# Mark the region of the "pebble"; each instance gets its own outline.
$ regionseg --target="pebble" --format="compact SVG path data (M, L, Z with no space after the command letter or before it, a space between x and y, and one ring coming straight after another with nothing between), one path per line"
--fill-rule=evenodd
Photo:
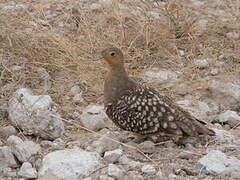
M103 106L95 105L89 105L84 109L82 114L79 116L81 124L85 127L94 131L98 131L108 126L108 119L104 111L104 107Z
M235 32L229 32L225 35L230 39L235 39L235 40L239 39L240 36L239 33Z
M118 179L124 175L125 171L117 166L118 165L110 164L108 166L108 175L114 178Z
M146 153L154 153L156 149L155 144L151 141L145 141L138 145L138 148L142 150L141 151L145 152Z
M7 140L7 142L10 146L13 153L17 158L20 162L25 162L29 160L31 156L36 155L39 151L40 153L41 149L40 145L32 141L24 141L24 142L19 138L15 136L11 135Z
M194 61L195 66L197 66L199 68L203 69L209 67L209 60L207 59L198 59Z
M220 114L218 118L220 123L226 123L231 127L233 127L240 123L240 116L234 111L226 110L228 111L224 111L226 112Z
M240 174L240 160L233 156L228 156L224 153L218 150L211 150L208 154L204 156L198 161L196 166L199 171L213 174L230 175L233 173L237 173Z
M11 148L7 146L3 146L1 147L0 148L0 167L17 167L19 166L13 154L12 153Z
M135 161L130 159L125 155L122 156L119 158L119 163L124 164L122 165L127 165L133 168L137 168L142 166L144 164L138 161Z
M115 180L115 179L106 175L100 175L99 178L99 180Z
M9 100L9 106L8 110L9 118L12 124L17 126L24 134L29 135L33 135L42 137L44 139L53 140L63 135L64 133L64 124L59 115L53 107L54 103L49 95L34 95L30 89L22 88L17 90Z
M77 147L72 148L74 149L69 149L59 150L51 152L44 156L41 167L38 174L40 176L46 176L46 175L49 171L56 176L61 179L76 179L80 177L78 176L88 176L93 172L97 170L100 165L100 162L101 158L98 153L94 152L89 152L81 149Z
M185 151L181 152L178 154L178 156L179 158L189 160L187 159L192 159L193 158L193 154Z
M123 152L122 153L122 149L116 149L112 151L106 151L104 154L104 159L108 161L109 163L113 163L117 162L120 157L121 157Z
M0 136L6 138L7 138L12 135L16 135L17 134L17 130L12 126L8 126L0 128Z
M28 162L24 162L21 167L19 171L18 170L18 175L22 177L31 179L33 178L37 178L37 173L36 169L32 167L32 165Z
M155 174L156 172L156 170L154 166L149 164L145 165L144 165L141 169L142 172L148 174Z
M80 87L77 85L76 85L71 88L69 93L71 94L69 95L75 95L79 93L80 93Z

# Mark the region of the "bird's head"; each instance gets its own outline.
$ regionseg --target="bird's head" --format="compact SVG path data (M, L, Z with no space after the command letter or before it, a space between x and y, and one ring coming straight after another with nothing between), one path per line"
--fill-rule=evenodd
M120 49L116 48L109 48L102 50L100 53L104 60L106 60L106 62L111 66L109 67L116 68L123 67L124 61L123 53L122 53Z

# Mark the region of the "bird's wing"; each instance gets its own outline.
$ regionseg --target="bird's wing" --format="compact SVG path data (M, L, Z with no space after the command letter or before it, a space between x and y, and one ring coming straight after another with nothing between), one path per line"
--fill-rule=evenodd
M180 136L184 135L193 136L198 136L198 134L211 134L211 130L210 130L200 123L199 123L197 119L193 117L187 112L174 103L170 98L159 93L154 90L147 87L140 86L127 92L123 95L108 108L106 112L109 117L113 120L113 122L123 129L145 135L150 134L159 134L163 136L167 134Z

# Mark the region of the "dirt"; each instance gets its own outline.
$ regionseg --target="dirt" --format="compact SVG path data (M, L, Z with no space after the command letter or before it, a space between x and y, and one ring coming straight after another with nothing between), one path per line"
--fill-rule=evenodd
M7 114L8 101L16 90L21 87L29 88L37 94L47 94L51 96L63 118L78 123L71 114L92 103L103 104L103 83L107 68L106 64L94 55L95 51L106 47L113 46L119 47L124 52L126 59L126 67L131 77L138 81L148 85L150 83L142 77L143 70L154 68L168 69L182 73L181 82L177 81L168 86L155 86L154 88L170 96L176 100L183 98L187 95L200 96L198 99L211 102L211 95L206 83L213 79L231 77L238 79L240 66L240 39L228 36L228 32L239 32L239 2L232 0L222 2L213 0L206 1L184 0L171 0L166 2L158 1L115 1L111 4L102 2L102 7L94 9L91 5L95 3L101 4L97 0L81 1L66 0L56 1L49 0L13 1L0 1L0 52L0 84L1 88L0 95L0 126L5 126L10 124ZM156 146L155 152L149 155L158 164L167 180L170 174L175 174L178 179L225 179L226 177L205 174L196 170L195 166L198 160L211 149L220 149L228 155L233 155L240 160L240 152L236 149L229 148L234 140L219 140L213 138L206 146L194 147L183 147L168 143ZM78 139L78 143L82 145L94 140L97 136L73 126L66 133L62 140L69 142ZM75 85L79 86L85 101L81 104L73 102L69 90ZM137 161L149 161L138 152L124 147L124 154ZM206 59L210 59L209 67L199 68L193 63L197 59ZM186 159L179 158L179 152L190 152L190 158ZM115 128L109 130L117 131L123 140L129 134ZM239 138L239 128L228 130ZM143 174L145 179L157 179L156 176ZM214 75L210 73L213 68L218 68L219 72ZM37 138L24 136L24 138L38 141ZM215 114L225 110L223 106ZM1 139L3 145L7 140ZM183 94L179 89L184 90ZM140 169L133 169L141 172ZM205 26L203 22L208 22ZM184 53L180 54L181 49ZM154 12L157 17L153 16Z

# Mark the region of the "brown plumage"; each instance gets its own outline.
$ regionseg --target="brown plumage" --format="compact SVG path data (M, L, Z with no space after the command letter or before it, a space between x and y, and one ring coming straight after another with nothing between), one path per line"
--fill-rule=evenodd
M158 92L151 88L140 85L129 78L124 67L124 58L122 52L116 48L109 48L101 51L101 54L109 65L110 72L106 79L104 89L104 103L108 117L119 127L124 130L133 132L139 134L144 135L181 136L188 136L197 137L201 134L206 135L215 135L214 131L207 128L204 123L198 120L176 104L168 97Z

